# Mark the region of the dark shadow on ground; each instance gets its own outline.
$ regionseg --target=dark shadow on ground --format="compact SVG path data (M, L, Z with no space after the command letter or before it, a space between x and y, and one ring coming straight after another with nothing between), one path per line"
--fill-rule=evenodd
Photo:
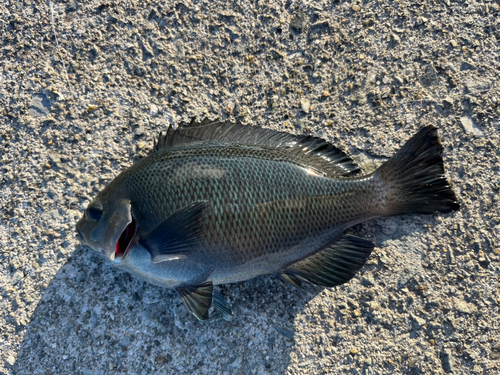
M148 374L152 373L201 374L229 373L234 374L259 373L284 373L288 365L293 339L285 336L292 335L294 318L304 305L322 289L316 288L306 291L284 286L272 276L262 277L242 283L223 286L219 289L232 305L235 315L229 322L219 312L213 312L211 320L201 323L186 311L181 301L174 292L147 284L113 267L87 249L78 248L48 286L29 324L12 374L43 374L48 373L71 374L102 374L113 373ZM81 363L93 363L92 368L82 368Z
M210 321L199 322L185 309L181 301L173 291L151 285L117 269L90 250L78 248L48 286L28 325L17 360L12 371L12 375L57 373L64 374L216 374L285 373L290 363L290 352L300 350L294 335L297 314L306 314L305 305L325 289L313 286L302 290L283 285L273 276L260 277L243 283L223 285L218 288L232 306L235 316L229 321L215 310ZM334 289L340 294L350 293L358 297L376 281L385 289L392 283L401 287L419 271L421 254L419 249L413 247L407 236L418 236L423 230L418 216L373 221L357 226L348 232L371 240L404 257L407 269L403 272L384 272L384 262L369 262L353 281ZM331 294L327 315L341 324L347 324ZM336 337L320 308L311 318L324 328L333 341ZM395 274L403 279L388 282ZM372 257L382 258L386 256L372 253Z

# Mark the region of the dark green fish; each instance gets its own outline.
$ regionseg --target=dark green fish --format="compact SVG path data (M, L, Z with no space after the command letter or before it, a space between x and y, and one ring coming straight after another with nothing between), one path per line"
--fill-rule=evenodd
M435 127L424 127L391 159L372 174L361 176L359 167L341 151L321 139L309 136L297 136L271 130L227 122L203 122L167 130L166 135L160 135L152 153L117 176L90 204L76 227L82 242L111 260L116 266L156 285L174 288L182 298L187 308L199 319L207 319L211 305L226 313L232 313L230 308L220 294L214 292L214 285L242 281L266 274L272 274L295 286L307 283L329 287L348 282L364 264L374 247L372 242L343 233L351 226L370 219L393 215L444 212L460 209L456 197L445 175L441 147Z

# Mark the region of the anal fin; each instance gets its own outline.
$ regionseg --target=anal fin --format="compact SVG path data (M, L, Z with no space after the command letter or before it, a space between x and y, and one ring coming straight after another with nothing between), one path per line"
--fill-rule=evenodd
M210 317L208 311L214 301L214 291L213 284L211 281L206 283L198 285L177 287L176 290L182 299L183 302L187 309L199 320L206 320Z
M362 268L374 248L374 244L367 240L354 236L346 235L331 246L321 251L288 266L279 271L277 276L282 280L300 288L305 283L322 286L329 287L342 284L353 278L357 271Z

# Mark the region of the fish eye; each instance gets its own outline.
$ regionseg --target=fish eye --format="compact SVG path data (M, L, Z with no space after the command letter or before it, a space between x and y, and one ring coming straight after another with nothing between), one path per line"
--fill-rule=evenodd
M99 221L103 213L103 205L101 201L95 201L91 203L87 209L87 214L90 219L94 221Z

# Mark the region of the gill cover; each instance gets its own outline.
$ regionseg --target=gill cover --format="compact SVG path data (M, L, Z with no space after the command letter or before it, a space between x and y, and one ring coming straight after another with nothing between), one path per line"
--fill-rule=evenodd
M115 249L120 237L127 227L132 222L131 205L129 199L123 199L113 202L107 201L107 208L100 219L98 224L94 227L90 233L90 240L94 243L100 243L102 251L107 258L114 261L115 253Z
M117 247L118 242L123 232L127 230L128 225L132 222L131 206L130 201L126 200L120 200L119 203L118 210L111 218L106 231L105 240L105 247L106 251L105 253L108 258L113 261L116 253L115 250ZM108 254L107 250L109 249L112 251Z

